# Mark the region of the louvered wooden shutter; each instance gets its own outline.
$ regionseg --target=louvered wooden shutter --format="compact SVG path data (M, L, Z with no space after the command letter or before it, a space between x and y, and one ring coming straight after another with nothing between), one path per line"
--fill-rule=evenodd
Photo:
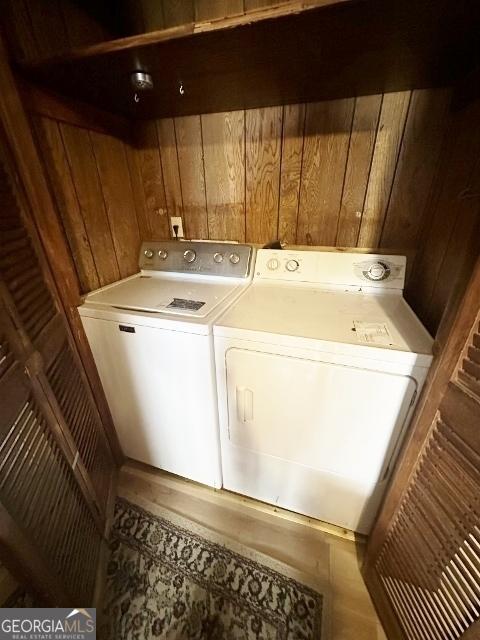
M32 584L48 601L70 605L74 602L86 605L92 602L99 558L106 524L108 502L115 466L88 383L69 335L67 325L59 305L54 286L27 221L27 206L15 176L6 144L1 139L0 186L1 205L0 210L0 295L1 311L0 390L2 401L0 412L0 514L12 524L9 530L0 529L0 541L4 550L19 545L11 534L11 527L23 541L23 547L15 551L26 556L14 560L32 580ZM35 567L29 567L37 555ZM7 552L6 564L12 561Z
M374 563L374 570L403 629L405 637L411 640L445 640L463 637L480 638L480 314L479 310L466 344L450 379L421 450L412 475ZM480 299L476 300L476 308L480 307Z

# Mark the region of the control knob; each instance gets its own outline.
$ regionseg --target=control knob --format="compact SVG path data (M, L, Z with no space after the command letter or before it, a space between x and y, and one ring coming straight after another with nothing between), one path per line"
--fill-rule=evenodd
M213 260L218 264L223 262L224 257L222 253L216 252L213 257Z
M300 266L298 261L295 259L291 259L287 261L285 266L286 266L287 271L292 272L296 271L299 267Z
M376 262L371 265L368 270L368 277L372 280L379 281L387 278L390 274L390 270L386 264L380 262Z
M240 256L236 253L231 253L229 259L232 264L238 264L240 260Z
M149 259L153 257L154 253L151 249L146 249L144 252L145 257L147 257Z
M168 256L168 251L164 250L165 249L160 249L158 252L158 256L163 260L165 260Z
M272 258L268 260L267 264L267 268L272 271L278 269L279 265L279 260L276 258Z
M184 253L183 256L185 261L189 263L193 262L196 258L196 253L195 251L191 249L187 249Z

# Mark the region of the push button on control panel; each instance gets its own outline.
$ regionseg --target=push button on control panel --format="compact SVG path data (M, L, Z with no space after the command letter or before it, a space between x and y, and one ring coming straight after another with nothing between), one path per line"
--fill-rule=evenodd
M196 257L196 252L193 250L189 249L185 251L183 255L185 261L189 263L195 261Z

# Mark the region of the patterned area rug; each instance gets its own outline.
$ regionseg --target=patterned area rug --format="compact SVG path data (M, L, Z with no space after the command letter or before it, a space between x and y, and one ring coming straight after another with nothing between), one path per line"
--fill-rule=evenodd
M325 609L325 594L299 581L293 569L217 535L168 511L149 506L149 511L120 497L117 501L112 532L112 554L109 563L104 617L100 637L111 640L142 640L158 638L181 640L211 639L217 640L326 640L322 627Z

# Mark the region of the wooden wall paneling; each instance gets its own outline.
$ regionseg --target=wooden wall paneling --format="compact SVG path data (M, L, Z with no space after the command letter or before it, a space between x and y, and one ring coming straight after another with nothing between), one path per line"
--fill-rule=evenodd
M82 102L73 101L25 82L17 77L17 82L25 109L31 114L46 116L54 120L98 132L112 135L126 141L130 141L131 133L131 123L126 118L101 110Z
M163 1L154 2L151 0L140 0L141 13L143 20L143 31L156 31L165 28L165 22L163 8Z
M194 22L194 0L163 0L164 27L167 28Z
M202 133L200 116L188 116L175 119L175 126L179 174L182 192L184 233L187 238L208 238L208 226L206 202Z
M209 234L209 239L223 239L245 241L245 118L243 111L230 112L202 115L206 190Z
M447 89L414 90L413 91L390 199L380 243L382 247L404 246L408 248L415 248L421 228L422 217L438 166L441 147L445 133L449 105L451 98L451 91Z
M302 161L303 157L304 133L306 107L303 103L299 105L285 105L283 109L283 123L280 180L278 234L279 239L290 244L295 244L297 239L297 225L300 191Z
M273 107L263 109L247 110L245 115L246 193L246 242L261 243L276 240L278 233L278 218L280 175L282 131L282 107Z
M67 158L61 133L57 122L48 118L33 115L32 120L36 132L37 142L43 153L43 159L46 166L50 184L58 206L67 237L82 291L86 292L97 288L101 285L96 266L78 199Z
M199 21L224 18L242 14L244 11L244 4L243 0L194 0L195 16L195 21Z
M62 1L56 0L49 0L48 4L40 0L26 0L27 9L30 19L33 37L37 44L38 52L40 57L47 57L53 55L60 55L69 50L70 46L67 34L67 29L61 8Z
M435 332L439 312L433 309L433 298L435 289L444 260L458 220L464 216L468 218L477 211L479 187L471 182L480 150L480 128L478 124L480 116L480 100L452 114L441 152L441 162L424 215L423 227L419 243L417 258L414 265L414 273L421 273L421 278L411 278L406 289L407 299L430 331ZM451 286L455 287L452 277L459 268L466 249L475 238L458 236L455 241L462 249L453 272L443 274ZM447 302L444 294L442 302L438 299L438 310L444 309Z
M121 278L134 274L138 271L138 255L140 248L140 235L125 148L122 142L112 137L92 131L90 135L92 142L102 191L117 262Z
M359 232L377 133L377 129L383 96L378 94L370 96L363 96L356 98L343 190L338 222L336 241L336 246L352 247L357 245Z
M127 153L130 169L134 196L136 204L141 240L161 240L170 238L169 222L157 130L155 121L143 121L136 124L133 133L132 144L127 146Z
M477 258L480 254L480 146L479 144L477 159L472 163L473 167L465 190L457 196L459 201L456 210L456 221L437 276L425 321L428 327L438 327L446 309L453 302L462 294L469 276Z
M110 33L88 12L88 2L86 7L82 7L80 3L75 0L59 0L60 4L60 9L63 15L67 35L70 48L75 48L101 42L109 39L114 35Z
M112 239L112 235L104 200L90 135L88 131L62 123L60 127L68 159L77 193L78 200L93 254L101 287L120 278L120 271Z
M316 103L311 103L307 105L300 199L298 220L297 241L301 244L334 245L337 231L337 218L341 200L352 121L354 102L353 98Z
M20 63L27 63L35 61L39 58L39 53L38 46L35 40L32 36L32 30L30 17L24 0L12 0L2 3L3 32L4 36L8 42L10 49L16 61Z
M157 127L163 176L165 191L168 216L182 216L183 212L183 206L182 191L180 179L175 125L174 120L170 118L157 121Z
M383 99L369 180L358 240L358 246L369 247L375 247L379 245L384 218L391 192L392 185L411 95L409 91L385 94Z
M124 459L114 428L110 413L87 340L83 331L76 307L80 301L79 285L74 266L65 241L64 235L53 200L43 173L42 165L32 135L7 59L4 44L0 38L0 84L3 89L0 95L0 115L19 176L22 182L32 216L32 222L37 230L41 229L41 242L49 262L57 288L61 291L60 299L66 314L75 343L99 410L102 424L112 452L118 465Z

